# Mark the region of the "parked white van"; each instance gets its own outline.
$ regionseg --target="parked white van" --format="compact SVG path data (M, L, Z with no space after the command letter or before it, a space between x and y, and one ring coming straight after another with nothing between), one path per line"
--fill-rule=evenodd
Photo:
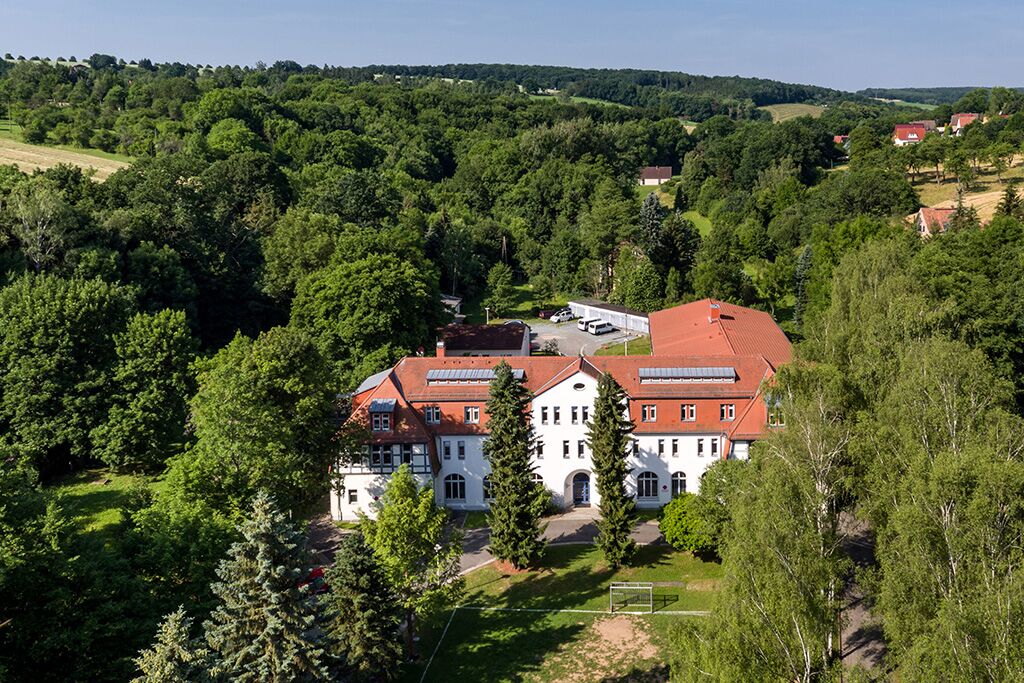
M582 318L578 320L577 325L578 329L584 331L588 331L591 324L595 323L602 322L600 319L596 318L584 319Z
M591 322L586 329L590 334L599 335L614 331L615 327L609 323L601 320Z

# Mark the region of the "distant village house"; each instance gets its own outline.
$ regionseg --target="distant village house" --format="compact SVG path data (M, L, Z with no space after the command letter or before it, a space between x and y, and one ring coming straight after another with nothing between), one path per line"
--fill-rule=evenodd
M916 215L915 222L918 234L922 237L929 237L946 231L948 227L952 217L955 212L955 208L922 207Z
M953 135L958 136L962 134L962 130L967 126L981 118L981 114L975 113L956 113L951 116L950 127Z
M893 143L897 146L904 146L921 142L924 138L927 132L925 126L917 124L897 124L894 129L893 138Z
M645 186L658 186L669 180L672 176L672 168L669 166L649 166L642 169L639 180L639 184Z

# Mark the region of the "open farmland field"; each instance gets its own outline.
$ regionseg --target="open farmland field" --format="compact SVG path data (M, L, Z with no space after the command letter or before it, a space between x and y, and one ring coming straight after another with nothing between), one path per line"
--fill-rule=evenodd
M93 154L45 146L28 144L0 137L0 164L5 165L14 164L24 172L31 172L37 169L46 169L62 163L78 166L84 169L94 169L96 180L104 180L116 171L129 165L126 161Z
M983 165L971 189L963 195L965 203L974 207L978 212L979 217L984 223L991 220L1000 201L1006 186L991 167ZM913 184L919 195L922 205L934 207L952 207L956 205L957 185L954 178L948 176L943 183L934 183L935 173L934 169L923 169ZM1012 180L1019 183L1024 177L1024 160L1018 155L1010 167L1003 175L1004 182Z
M774 122L781 122L786 120L803 116L819 117L824 110L822 106L799 103L788 103L760 107L759 109L769 112Z

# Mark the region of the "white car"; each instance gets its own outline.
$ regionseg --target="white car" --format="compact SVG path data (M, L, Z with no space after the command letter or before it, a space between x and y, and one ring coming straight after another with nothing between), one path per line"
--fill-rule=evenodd
M593 335L600 335L614 331L616 328L608 322L599 320L590 323L587 327L588 332Z
M566 322L572 320L574 317L571 311L567 309L558 311L549 318L550 322L557 323Z

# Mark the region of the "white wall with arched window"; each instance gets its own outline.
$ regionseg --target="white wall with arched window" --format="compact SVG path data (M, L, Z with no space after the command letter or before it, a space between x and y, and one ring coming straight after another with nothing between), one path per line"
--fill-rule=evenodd
M686 476L685 472L674 472L671 476L671 496L674 498L686 492Z
M639 474L637 478L637 498L640 500L652 500L657 501L659 498L659 479L658 475L650 471L646 471Z
M450 474L445 477L444 482L444 493L446 501L464 501L466 498L466 480L462 475L456 474Z

